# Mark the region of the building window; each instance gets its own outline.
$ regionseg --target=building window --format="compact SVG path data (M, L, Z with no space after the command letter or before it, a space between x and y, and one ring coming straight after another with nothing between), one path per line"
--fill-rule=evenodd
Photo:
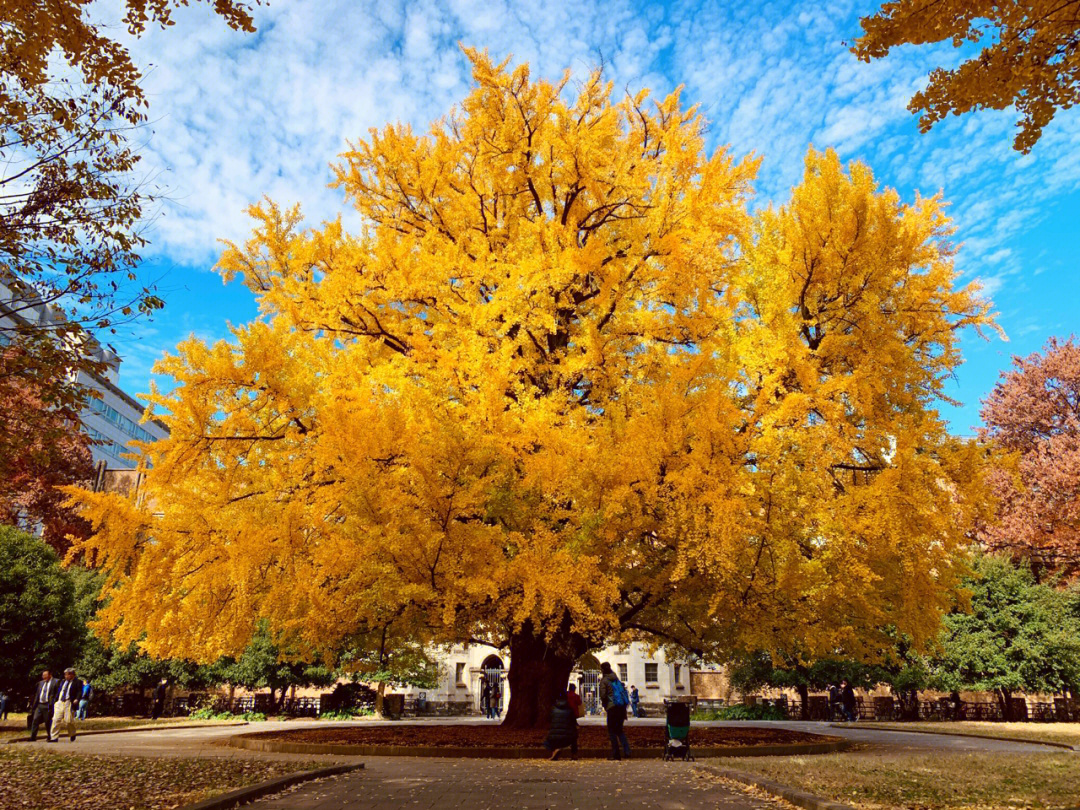
M658 663L645 663L645 678L646 684L658 684Z
M675 684L680 684L681 680L681 664L675 663L673 666L673 676Z
M464 680L465 662L460 662L456 664L455 677L455 684L463 684Z
M625 663L618 663L619 676L620 680L624 682L628 681L628 665Z

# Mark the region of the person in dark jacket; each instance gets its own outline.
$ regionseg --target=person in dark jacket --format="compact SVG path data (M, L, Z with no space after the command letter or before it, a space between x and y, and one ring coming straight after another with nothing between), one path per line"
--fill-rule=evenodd
M553 706L549 732L543 743L544 747L551 752L550 760L556 760L565 748L569 747L571 752L571 759L577 759L577 742L578 732L576 712L564 695L556 699Z
M840 688L835 684L829 684L827 689L828 695L828 704L829 710L828 721L833 722L842 719Z
M630 757L630 746L624 729L624 725L627 718L627 705L617 705L614 699L615 688L614 684L619 681L608 662L602 662L601 667L602 677L598 686L598 699L605 709L606 717L606 724L612 751L610 759L617 760Z
M41 680L35 687L29 708L30 730L30 741L36 740L39 727L43 722L48 742L55 742L52 736L52 725L54 705L59 691L59 681L53 678L48 670L42 672Z
M164 711L168 684L168 680L163 678L153 691L152 700L152 707L151 718L155 720L159 719Z
M841 681L840 697L841 705L846 722L853 722L857 720L857 703L855 694L851 686L845 679Z
M51 732L53 740L58 740L61 732L64 728L73 743L76 738L76 714L79 700L82 694L84 684L82 680L77 677L74 668L68 667L64 672L64 679L60 681L54 706Z

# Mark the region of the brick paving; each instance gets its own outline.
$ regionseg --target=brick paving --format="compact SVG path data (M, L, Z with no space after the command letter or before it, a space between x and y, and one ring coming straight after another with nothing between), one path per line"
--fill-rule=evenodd
M621 762L590 761L566 762L382 758L365 758L365 770L300 785L286 792L246 806L254 810L483 810L705 810L778 810L792 806L774 799L753 796L695 769L692 763L633 760Z

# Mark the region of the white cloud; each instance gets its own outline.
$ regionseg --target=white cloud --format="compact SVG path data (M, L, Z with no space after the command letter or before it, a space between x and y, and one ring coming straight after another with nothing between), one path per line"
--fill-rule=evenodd
M255 9L259 33L253 36L232 32L202 7L179 10L174 28L149 34L131 46L138 64L153 65L144 82L152 101L153 136L144 150L144 169L171 189L147 254L196 267L209 267L219 251L218 239L244 239L250 226L242 210L266 194L284 203L300 201L312 223L333 217L345 207L340 192L327 188L335 156L370 129L398 119L423 130L466 94L471 80L458 43L489 49L494 57L531 62L534 74L557 78L569 66L579 77L602 61L617 89L649 86L659 95L685 84L684 101L698 104L709 120L710 146L730 143L736 153L758 152L766 157L757 184L763 200L782 200L800 177L806 146L835 147L844 159L862 159L907 199L943 190L959 227L960 267L1001 296L1021 271L1015 256L1002 248L1041 217L1047 201L1080 188L1080 112L1062 112L1028 158L1012 151L1013 113L981 113L946 120L922 136L905 105L933 65L955 62L958 54L948 46L908 48L872 65L858 62L844 45L858 35L857 13L869 10L865 2L733 4L717 2L636 5L626 0L591 4L570 0L525 3L506 0L462 0L377 3L373 0L302 3L284 1Z

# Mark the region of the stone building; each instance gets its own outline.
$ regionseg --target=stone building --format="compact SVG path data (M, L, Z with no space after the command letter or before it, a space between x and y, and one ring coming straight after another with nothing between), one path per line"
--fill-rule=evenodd
M669 658L663 650L652 651L647 644L636 642L624 647L609 646L582 656L571 675L570 682L576 685L589 711L596 711L596 690L601 662L609 662L619 677L628 687L637 686L643 707L650 714L662 713L663 701L690 695L691 673L686 661L680 658ZM440 682L434 690L409 687L402 690L411 703L421 700L434 710L457 714L481 714L482 678L495 685L501 712L508 705L510 689L506 677L510 664L509 654L484 644L452 645L440 651L436 657L440 670Z

